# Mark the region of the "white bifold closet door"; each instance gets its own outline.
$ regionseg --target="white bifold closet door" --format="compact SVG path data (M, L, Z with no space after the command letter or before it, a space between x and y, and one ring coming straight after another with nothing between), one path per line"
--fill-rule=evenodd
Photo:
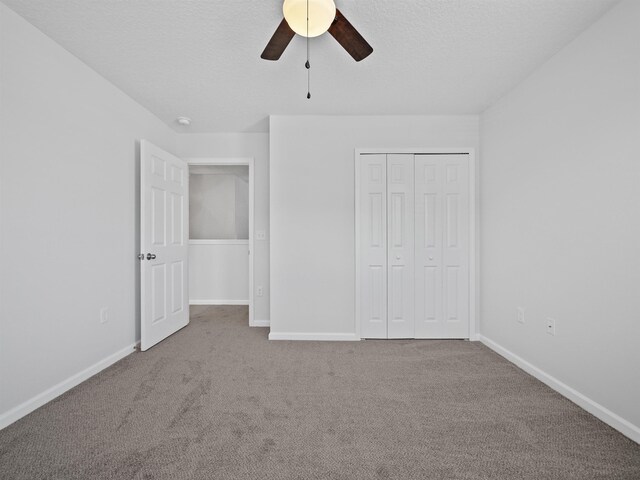
M368 338L387 338L387 203L387 172L386 155L361 155L360 180L360 252L359 265L361 306L360 310L361 326L361 336Z
M377 154L360 156L360 253L359 257L360 281L360 313L361 337L366 338L469 338L469 177L468 154L450 155Z
M387 333L386 338L412 338L414 334L414 183L414 155L401 154L387 155L387 261L388 268L387 277Z
M415 155L415 213L415 252L416 264L415 287L415 338L469 338L469 180L468 155Z

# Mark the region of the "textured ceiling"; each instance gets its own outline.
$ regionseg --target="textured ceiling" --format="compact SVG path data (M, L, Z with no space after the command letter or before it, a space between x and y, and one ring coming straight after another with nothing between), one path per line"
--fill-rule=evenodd
M477 114L513 87L610 8L617 0L336 0L336 5L374 47L373 54L358 64L327 34L311 40L311 100L306 100L305 40L297 35L278 62L268 62L258 57L281 19L281 0L0 0L178 131L201 132L268 131L268 114ZM193 118L192 127L181 127L174 122L179 114Z

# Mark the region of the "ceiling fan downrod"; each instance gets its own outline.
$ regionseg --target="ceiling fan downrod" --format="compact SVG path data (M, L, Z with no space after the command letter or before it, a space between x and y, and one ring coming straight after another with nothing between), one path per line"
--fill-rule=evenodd
M308 83L307 87L307 91L308 89L307 96L308 101L311 97L310 90L310 61L309 56L310 58L309 29L309 0L307 0L306 24L307 32L306 38L307 48L307 58L305 64L307 71Z

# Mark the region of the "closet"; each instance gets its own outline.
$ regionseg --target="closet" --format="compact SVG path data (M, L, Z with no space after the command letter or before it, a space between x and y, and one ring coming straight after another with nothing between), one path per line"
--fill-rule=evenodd
M191 305L246 305L250 303L249 208L249 165L191 164L189 168L189 301Z
M360 333L362 338L469 338L470 230L469 154L370 154L360 153L358 157L359 192L357 200L357 259L359 298Z

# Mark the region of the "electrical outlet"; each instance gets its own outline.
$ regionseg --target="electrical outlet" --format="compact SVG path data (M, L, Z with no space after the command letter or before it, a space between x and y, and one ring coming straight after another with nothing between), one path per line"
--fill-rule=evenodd
M517 321L522 324L525 323L525 308L523 307L517 307Z
M100 323L107 323L109 320L109 309L106 307L105 307L100 310Z
M266 238L266 232L264 231L257 231L256 234L256 239L259 240L265 240Z
M263 291L263 287L262 286L258 286L260 287L257 287L257 295L258 297L262 297L264 293Z
M547 334L555 336L556 329L556 323L554 319L553 318L547 317L546 322L546 332Z

